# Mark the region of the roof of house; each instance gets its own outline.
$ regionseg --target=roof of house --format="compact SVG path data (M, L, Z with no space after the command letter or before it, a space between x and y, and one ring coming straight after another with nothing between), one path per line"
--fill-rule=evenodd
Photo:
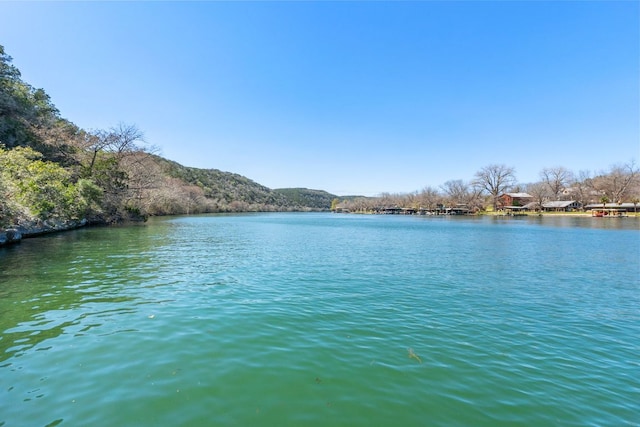
M604 207L605 208L633 208L640 207L640 204L636 205L633 204L635 203L606 203ZM593 203L585 206L586 209L599 208L603 208L603 203Z
M530 195L530 194L522 192L519 192L515 193L505 193L502 195L507 195L513 198L530 198L534 197Z

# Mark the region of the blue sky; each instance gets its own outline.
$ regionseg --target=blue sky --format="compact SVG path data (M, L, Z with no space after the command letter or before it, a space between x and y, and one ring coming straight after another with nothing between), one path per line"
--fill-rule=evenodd
M323 189L339 195L415 191L453 179L471 180L478 169L494 162L513 166L520 182L534 182L543 167L564 166L572 170L602 170L617 162L640 161L640 3L636 1L465 1L383 2L351 1L259 2L0 2L0 41L28 83L45 89L64 117L86 129L106 129L121 122L136 124L164 156L188 166L219 169L241 174L271 188L300 187Z

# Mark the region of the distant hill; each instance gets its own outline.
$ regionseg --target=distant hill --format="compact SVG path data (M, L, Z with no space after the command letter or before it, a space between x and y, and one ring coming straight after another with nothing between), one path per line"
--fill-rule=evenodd
M235 201L244 202L250 204L259 204L285 208L291 206L291 202L285 196L270 189L250 179L238 174L212 169L203 169L184 166L176 162L157 156L156 161L160 164L165 174L201 188L206 198L219 200L228 203Z
M273 190L275 194L280 194L295 206L297 206L321 210L330 210L332 201L338 197L323 190L316 190L304 188L283 188Z
M219 206L226 206L233 203L237 208L240 204L241 209L231 209L238 210L329 210L333 199L337 197L325 191L300 188L277 189L273 190L239 174L212 169L203 169L183 166L176 162L160 157L156 157L156 161L161 167L164 174L200 188L207 199L216 200Z

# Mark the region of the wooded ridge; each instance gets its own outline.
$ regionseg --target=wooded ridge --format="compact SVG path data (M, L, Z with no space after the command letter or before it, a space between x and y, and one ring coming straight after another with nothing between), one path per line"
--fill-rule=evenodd
M143 133L134 125L120 123L107 130L84 130L62 117L44 90L35 88L22 80L20 72L12 63L12 59L0 44L0 229L17 228L27 233L66 228L86 223L108 223L144 219L150 215L161 215L224 212L327 210L336 196L322 191L303 189L270 189L243 176L218 170L187 167L157 155L157 151L145 141Z

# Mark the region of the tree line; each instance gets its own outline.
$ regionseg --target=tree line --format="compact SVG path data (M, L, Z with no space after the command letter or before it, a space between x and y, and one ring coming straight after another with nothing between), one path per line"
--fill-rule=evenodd
M504 164L493 164L483 167L476 172L473 179L468 181L457 179L447 181L439 187L427 186L421 190L409 193L383 193L377 197L359 197L344 199L334 199L332 209L340 208L355 212L369 212L386 208L398 208L435 210L439 207L465 206L471 211L497 210L500 196L507 192L519 193L524 192L532 196L532 201L540 208L544 202L573 200L584 206L595 203L622 202L640 203L640 170L633 160L626 163L612 165L606 170L594 172L584 170L576 173L562 166L543 168L539 173L539 180L532 183L518 183L515 168Z

